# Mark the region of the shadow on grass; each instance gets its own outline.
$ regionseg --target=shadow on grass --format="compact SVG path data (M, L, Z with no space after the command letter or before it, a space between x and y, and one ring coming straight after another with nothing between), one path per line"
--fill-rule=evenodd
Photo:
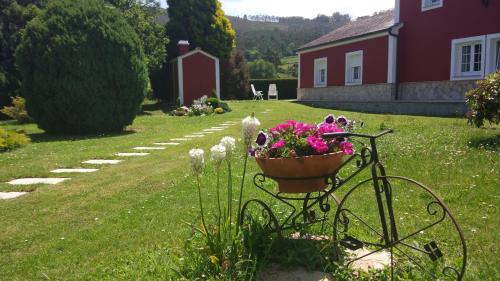
M151 115L151 113L149 112L156 111L161 111L166 114L175 109L175 106L171 103L159 101L157 103L151 104L145 104L142 106L142 110L140 114L141 115Z
M33 143L53 142L56 141L74 141L92 139L110 138L115 137L119 137L129 135L137 133L132 130L125 130L125 131L114 133L90 134L75 135L71 134L60 134L38 133L30 134L28 135Z
M500 150L500 134L495 134L497 135L489 136L476 136L470 139L469 143L469 147L475 148L478 149L484 149L496 151L496 150Z

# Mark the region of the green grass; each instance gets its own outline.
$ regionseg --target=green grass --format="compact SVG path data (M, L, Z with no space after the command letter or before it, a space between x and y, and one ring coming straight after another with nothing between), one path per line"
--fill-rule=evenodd
M98 173L73 175L71 180L55 186L15 187L3 183L14 178L34 176L52 176L49 171L56 168L77 167L91 167L80 163L91 158L114 158L113 153L132 151L133 146L145 146L202 130L229 120L238 120L254 111L265 129L288 118L316 123L333 110L315 108L284 102L231 102L232 113L202 117L170 117L157 110L141 116L123 134L96 136L48 136L33 125L17 125L10 122L0 122L0 127L24 129L32 139L32 143L20 149L0 154L0 191L34 190L30 194L14 200L0 201L1 230L0 235L0 280L113 280L120 279L131 280L164 279L168 277L185 240L192 230L183 223L195 221L198 211L194 178L189 176L187 150L196 146L207 150L218 142L222 136L229 135L240 138L240 126L161 151L153 151L148 157L128 158L120 165L104 166ZM373 133L383 128L394 128L396 133L379 140L379 151L389 174L408 176L426 184L432 188L446 201L461 225L468 243L469 259L466 280L499 280L499 230L500 182L499 127L479 129L468 126L465 119L384 115L334 111L335 115L344 114L366 124L359 132ZM207 160L205 195L208 207L214 209L214 166ZM251 160L245 193L245 198L265 196L250 185L252 175L260 170ZM235 158L235 174L241 174L242 156ZM271 114L259 114L266 109L272 109ZM365 179L369 174L365 173L359 179Z

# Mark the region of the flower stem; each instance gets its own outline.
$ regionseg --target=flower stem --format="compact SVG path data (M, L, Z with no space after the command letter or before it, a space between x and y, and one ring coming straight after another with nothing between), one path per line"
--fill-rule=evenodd
M199 175L197 177L197 183L199 199L200 208L202 224L205 231L208 239L210 240L209 236L208 229L205 222L203 206L202 202L201 191L201 187Z
M232 214L232 180L231 165L230 161L227 161L228 167L228 221L229 219L228 234L229 238L231 238L231 234Z
M236 235L237 233L238 235L241 218L240 219L241 213L242 198L243 194L244 182L246 174L247 165L248 155L248 151L245 155L244 162L243 171L243 175L241 181L239 198L238 205L238 213L236 231Z
M222 216L221 212L220 193L220 165L217 165L217 194L216 192L217 197L218 211L218 218L217 216L218 224L218 231L220 237L221 229L221 216Z

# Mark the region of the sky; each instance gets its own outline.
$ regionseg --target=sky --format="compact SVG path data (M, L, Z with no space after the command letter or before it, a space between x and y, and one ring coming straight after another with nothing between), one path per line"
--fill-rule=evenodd
M312 18L320 14L332 15L335 12L347 13L356 18L360 16L370 15L377 11L385 10L394 8L395 0L220 0L222 3L222 7L226 14L235 16L252 15L257 15L259 14L277 16L300 16L308 18ZM161 0L163 7L166 7L166 0Z

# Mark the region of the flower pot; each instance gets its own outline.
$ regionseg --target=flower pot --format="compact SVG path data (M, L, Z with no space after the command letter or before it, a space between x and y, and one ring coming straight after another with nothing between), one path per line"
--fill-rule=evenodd
M327 186L326 177L336 172L346 159L344 152L336 152L329 154L290 158L261 158L257 156L255 159L265 175L270 177L278 183L279 191L285 193L305 193L317 191L323 191Z

